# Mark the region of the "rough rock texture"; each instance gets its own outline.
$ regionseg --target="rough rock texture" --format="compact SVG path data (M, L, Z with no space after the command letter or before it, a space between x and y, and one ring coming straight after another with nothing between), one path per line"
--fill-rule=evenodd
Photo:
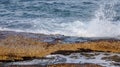
M0 61L10 61L25 60L27 58L40 58L50 54L59 53L62 51L62 52L67 51L68 53L71 52L79 52L88 51L86 52L93 51L97 51L114 52L120 52L120 40L112 39L102 39L86 42L78 43L62 44L57 41L54 42L56 43L51 43L39 41L41 40L37 38L31 38L26 36L29 36L29 34L23 36L24 32L23 34L13 33L5 32L4 34L3 31L1 35L0 33L1 40L0 38ZM39 36L39 34L36 35Z

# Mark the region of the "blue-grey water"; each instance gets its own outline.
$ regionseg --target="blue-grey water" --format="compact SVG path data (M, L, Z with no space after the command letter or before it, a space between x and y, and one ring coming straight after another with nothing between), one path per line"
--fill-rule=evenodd
M41 33L48 34L58 34L70 36L89 37L115 37L120 36L120 0L0 0L0 30L3 30L23 32Z

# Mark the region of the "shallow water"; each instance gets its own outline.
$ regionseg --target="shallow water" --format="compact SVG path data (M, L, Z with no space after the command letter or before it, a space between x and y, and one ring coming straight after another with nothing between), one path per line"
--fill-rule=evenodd
M72 53L69 55L59 55L61 54L49 55L44 58L46 59L37 59L24 61L16 62L6 63L6 65L43 65L44 66L45 65L56 64L60 63L58 64L63 63L74 63L78 64L78 63L82 64L87 63L91 63L101 65L107 67L119 67L120 63L120 62L116 62L111 60L110 58L108 59L101 59L104 57L115 56L119 56L120 58L120 54L114 53L99 52L88 52L86 53L82 52L80 53Z
M116 37L120 36L120 0L80 0L0 0L0 30L9 30L21 32L43 33L46 34L59 34L68 36L87 37Z

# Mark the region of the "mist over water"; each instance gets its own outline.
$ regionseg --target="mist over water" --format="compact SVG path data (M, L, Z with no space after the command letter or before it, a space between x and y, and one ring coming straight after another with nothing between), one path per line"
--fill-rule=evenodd
M0 0L0 30L9 30L23 32L41 33L48 34L59 34L69 36L88 37L115 37L120 36L120 0L80 0L4 0Z

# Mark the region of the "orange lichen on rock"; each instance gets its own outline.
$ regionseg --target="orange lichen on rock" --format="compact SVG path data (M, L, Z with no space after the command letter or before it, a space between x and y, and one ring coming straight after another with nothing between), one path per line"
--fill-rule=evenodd
M38 41L34 39L27 38L20 36L9 36L9 37L0 41L0 58L4 56L13 57L27 57L25 56L29 57L33 57L36 56L38 57L41 56L39 57L44 56L43 53L43 49L45 52L45 47L46 48L48 44L43 42ZM7 57L6 60L8 59ZM0 60L2 60L1 58ZM44 53L45 54L47 53Z
M115 39L115 41L109 40L101 40L99 41L88 42L80 43L68 44L60 45L56 45L53 47L51 47L55 49L66 50L75 50L84 49L88 49L98 51L112 52L120 52L120 41L116 41ZM112 41L112 42L111 43L111 41Z
M19 60L24 60L24 57L31 57L38 58L43 57L50 54L55 52L58 51L68 51L66 50L71 51L79 51L81 49L87 50L87 49L95 51L103 51L107 52L105 51L114 52L120 52L120 41L118 40L102 40L87 42L80 43L66 44L62 44L58 43L54 44L50 44L45 42L42 42L37 39L29 38L18 35L16 36L8 36L7 38L3 39L0 40L0 60L12 60L10 61Z

